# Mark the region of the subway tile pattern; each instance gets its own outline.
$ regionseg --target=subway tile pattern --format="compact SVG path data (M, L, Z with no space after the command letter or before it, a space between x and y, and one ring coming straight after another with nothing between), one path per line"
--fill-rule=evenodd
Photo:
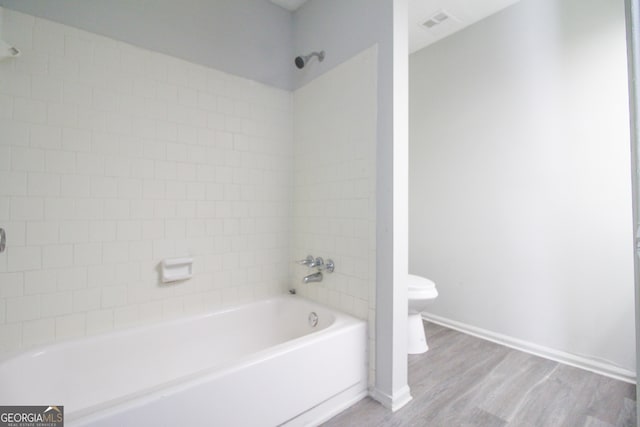
M7 230L8 250L0 256L0 351L10 351L54 341L105 332L117 328L168 319L283 292L289 279L293 162L293 106L291 93L73 28L5 9L3 15L3 37L23 51L20 58L0 62L0 226ZM157 266L164 257L194 256L194 278L184 283L160 285ZM360 292L361 282L345 283ZM348 233L360 233L356 223ZM366 208L354 201L353 209Z
M369 329L369 383L374 382L375 328L375 274L376 270L375 173L377 123L376 46L364 51L296 91L294 95L294 133L295 145L292 252L297 259L303 259L309 254L333 259L336 265L334 273L324 273L323 282L303 284L302 278L316 270L294 264L291 269L291 282L301 295L367 320Z

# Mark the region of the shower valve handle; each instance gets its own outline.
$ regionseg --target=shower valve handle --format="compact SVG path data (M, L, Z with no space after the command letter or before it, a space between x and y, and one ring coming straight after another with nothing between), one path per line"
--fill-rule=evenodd
M335 268L335 264L333 260L331 259L327 259L325 263L324 269L329 273L331 273L333 272Z
M298 264L307 266L312 267L314 266L315 260L313 256L312 255L308 255L305 259L297 261Z

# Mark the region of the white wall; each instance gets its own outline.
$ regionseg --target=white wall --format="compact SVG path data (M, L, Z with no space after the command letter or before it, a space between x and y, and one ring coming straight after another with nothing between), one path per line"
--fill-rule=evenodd
M267 0L125 0L0 0L1 6L85 30L138 46L281 88L289 89L293 87L293 61L292 16L290 12L271 3Z
M597 0L586 4L578 0L525 0L410 57L410 272L434 279L441 294L429 313L577 357L587 364L594 362L635 372L631 202L624 10L623 1Z
M66 26L6 9L4 13L4 37L24 52L20 58L0 62L0 226L7 229L8 250L0 255L0 350L13 350L55 340L94 334L116 328L174 317L283 292L287 287L289 260L289 224L292 188L292 98L291 93ZM159 285L157 267L163 257L194 256L194 278L181 284Z

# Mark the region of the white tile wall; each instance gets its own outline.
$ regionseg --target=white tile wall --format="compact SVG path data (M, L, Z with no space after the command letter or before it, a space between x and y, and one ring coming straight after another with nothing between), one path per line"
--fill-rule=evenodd
M377 102L376 67L377 49L372 47L299 89L294 94L295 115L294 126L295 152L293 232L292 245L293 258L302 259L309 255L333 259L336 265L334 274L325 273L322 283L301 284L302 277L313 270L295 264L291 270L291 280L300 294L369 321L369 333L370 349L375 347L375 181ZM370 369L374 367L374 351L370 351Z
M0 226L8 231L8 250L0 256L0 352L177 316L282 292L288 285L290 210L292 195L292 97L290 93L62 25L4 9L4 38L22 49L22 57L0 63ZM159 285L156 267L163 257L190 255L195 259L193 280L175 285Z
M294 93L295 115L294 229L292 249L299 260L310 254L334 259L337 270L331 274L325 273L322 283L300 284L301 277L308 273L306 267L293 267L292 277L301 293L362 318L367 318L369 295L375 280L375 177L376 111L375 48L370 48Z

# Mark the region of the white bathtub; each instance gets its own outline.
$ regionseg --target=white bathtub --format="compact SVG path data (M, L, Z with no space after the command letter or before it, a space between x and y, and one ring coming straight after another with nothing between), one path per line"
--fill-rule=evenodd
M57 344L20 354L0 361L0 405L64 405L66 426L240 426L313 425L326 419L366 395L366 323L296 296L282 296L209 314ZM316 312L319 321L316 327L310 326L308 319L310 312Z

